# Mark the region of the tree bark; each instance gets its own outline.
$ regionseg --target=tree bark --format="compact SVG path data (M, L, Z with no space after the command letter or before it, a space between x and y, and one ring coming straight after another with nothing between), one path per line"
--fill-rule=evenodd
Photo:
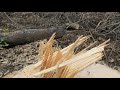
M54 38L59 38L63 36L66 32L66 29L59 27L60 28L56 27L52 27L54 28L42 29L26 29L17 31L10 33L7 35L2 35L1 33L0 38L4 38L5 42L9 44L9 46L19 45L28 43L39 40L46 39L50 38L54 32L55 34L56 32L56 37Z

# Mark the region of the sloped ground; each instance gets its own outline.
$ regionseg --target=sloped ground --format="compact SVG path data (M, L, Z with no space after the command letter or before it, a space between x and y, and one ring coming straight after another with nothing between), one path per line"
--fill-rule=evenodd
M76 40L78 36L83 35L92 35L91 42L91 44L94 40L100 41L98 42L100 43L108 39L109 38L111 39L110 44L106 49L105 52L105 56L103 60L107 65L118 70L119 70L120 66L120 20L120 13L116 12L64 12L33 12L6 12L8 13L1 12L0 15L0 33L11 32L18 30L22 30L24 28L42 28L57 27L61 26L65 27L66 25L66 23L78 23L80 26L79 30L72 30L65 35L64 34L62 38L57 39L57 43L61 46L61 48L65 47ZM6 49L0 49L0 75L1 77L10 72L18 70L29 64L36 63L37 59L38 49L38 45L39 39L38 41L30 43L30 44L23 45L19 45L12 48ZM76 50L78 50L81 48L86 46L89 42L87 42L81 47Z

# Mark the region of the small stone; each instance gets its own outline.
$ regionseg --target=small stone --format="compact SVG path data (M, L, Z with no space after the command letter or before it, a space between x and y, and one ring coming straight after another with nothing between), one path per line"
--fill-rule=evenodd
M111 63L115 61L114 59L110 59L109 62L111 62Z
M118 71L120 71L120 67L118 67Z
M116 60L120 61L120 57L119 59Z
M80 24L74 23L70 24L66 24L67 26L67 30L72 30L72 29L76 30L79 29L80 26L78 25Z

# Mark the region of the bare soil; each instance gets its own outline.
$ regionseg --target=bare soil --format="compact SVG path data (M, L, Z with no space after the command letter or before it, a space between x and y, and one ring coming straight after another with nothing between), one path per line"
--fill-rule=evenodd
M66 27L66 24L69 23L76 23L80 25L79 29L77 30L68 30L67 34L63 35L63 37L61 38L56 39L58 45L62 48L63 48L75 41L80 35L90 35L92 36L89 41L90 42L87 42L79 48L76 50L78 51L83 47L84 47L88 44L93 42L94 41L99 41L99 43L101 43L106 40L110 38L112 40L108 43L110 44L105 50L105 56L102 61L110 67L114 68L115 69L120 70L120 13L118 12L5 12L7 13L1 12L0 15L0 33L6 33L17 31L17 30L28 29L48 28L53 27ZM36 63L38 59L37 60L38 48L39 44L38 44L40 40L27 44L23 45L18 45L14 47L10 48L6 48L0 49L0 77L2 77L8 73L11 72L16 71L21 69L27 65L34 63Z

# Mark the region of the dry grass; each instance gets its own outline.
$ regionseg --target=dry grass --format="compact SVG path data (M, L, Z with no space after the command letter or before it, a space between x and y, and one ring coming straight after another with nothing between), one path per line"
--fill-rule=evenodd
M97 42L95 42L91 44L87 47L80 51L79 53L75 54L74 49L79 46L89 39L91 37L89 36L80 36L74 43L70 45L65 48L61 49L62 50L58 49L56 52L53 47L53 45L55 36L55 32L51 37L48 42L43 42L45 41L40 42L39 53L38 57L39 59L38 63L31 65L30 65L26 67L22 70L18 72L14 72L15 74L16 75L10 74L4 77L22 78L72 78L79 72L90 65L100 60L101 60L104 55L103 54L104 48L109 44L106 44L109 40L106 41L96 47L93 47L96 43ZM92 46L93 48L91 48Z

